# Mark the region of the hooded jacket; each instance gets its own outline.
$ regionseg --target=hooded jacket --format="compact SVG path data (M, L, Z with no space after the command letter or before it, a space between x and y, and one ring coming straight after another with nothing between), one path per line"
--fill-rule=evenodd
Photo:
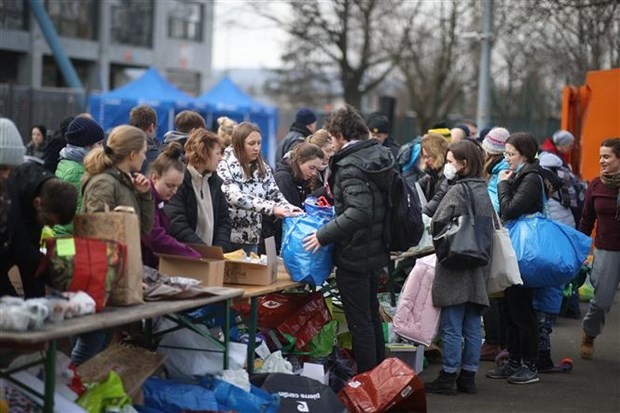
M139 218L141 235L148 235L152 229L153 221L153 200L150 191L142 194L138 193L128 175L115 167L111 167L99 174L92 176L85 174L82 180L82 192L83 198L82 211L87 213L104 211L106 205L112 210L118 206L128 206L133 207L135 212Z
M261 236L262 220L262 215L272 216L274 207L278 205L286 207L290 205L279 189L275 181L270 167L265 164L265 175L261 177L256 169L249 178L245 176L242 168L234 153L233 147L231 146L224 150L224 157L218 166L217 173L223 180L222 190L228 203L231 222L231 242L242 244L258 244Z
M488 192L494 208L497 213L499 213L500 207L499 202L498 191L499 173L505 170L509 170L509 166L505 158L501 158L499 161L492 166L488 183Z
M503 222L514 220L525 214L531 214L539 212L543 212L543 190L544 186L541 177L542 169L537 162L533 164L525 164L519 172L508 180L500 181L498 185L498 194L500 206L500 216Z
M165 207L165 211L170 220L170 225L167 232L179 241L185 243L206 244L195 232L198 221L198 208L197 204L198 200L192 185L192 178L190 172L186 169L183 182L175 195ZM213 245L222 247L225 252L228 252L230 248L231 224L228 205L224 194L222 191L222 179L214 172L208 179L208 183L211 195L214 221L213 240Z
M313 133L304 125L295 122L291 126L289 131L279 144L276 151L275 161L277 166L282 159L283 159L284 155L294 148L297 144L301 143L307 137Z
M279 165L274 176L276 182L280 190L289 203L303 209L305 199L309 196L311 192L307 182L302 180L296 180L293 175L293 171L286 157Z
M37 219L36 211L33 205L33 200L38 194L43 183L48 180L54 178L53 174L38 164L29 162L21 165L13 170L7 183L7 188L11 201L9 212L9 230L7 236L7 241L4 246L0 246L0 295L11 294L15 291L8 283L8 270L16 264L20 272L26 298L41 296L45 295L44 284L46 273L35 279L34 275L43 257L40 251L40 240L42 228Z
M321 245L335 244L334 255L334 262L337 267L348 271L365 273L378 270L389 263L389 252L385 236L388 191L390 187L395 162L389 150L381 145L375 140L369 139L347 145L330 159L331 174L329 182L334 195L336 218L318 230L317 236Z
M55 174L58 178L74 185L78 193L78 199L76 208L76 212L80 212L82 204L82 196L80 184L84 172L83 159L88 152L85 148L68 145L60 151L61 160L58 164ZM57 236L72 235L73 233L73 223L65 225L58 225L54 226L54 231Z

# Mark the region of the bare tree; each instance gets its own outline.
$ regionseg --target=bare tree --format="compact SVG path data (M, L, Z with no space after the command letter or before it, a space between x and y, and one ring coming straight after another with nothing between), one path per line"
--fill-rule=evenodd
M291 17L285 20L270 12L268 5L263 2L255 4L255 10L263 16L269 18L289 34L291 38L284 56L287 66L288 78L283 81L284 86L291 78L290 73L297 71L297 77L309 81L309 85L324 78L325 74L331 72L336 73L345 101L357 107L361 106L362 97L375 88L392 72L400 56L398 52L402 45L408 29L399 25L399 12L406 0L332 0L328 2L316 0L289 2L292 13ZM313 88L306 90L300 84L294 95L315 93Z
M462 108L459 102L464 100L464 88L467 83L473 82L472 62L473 58L470 47L459 38L459 33L471 29L465 25L466 4L455 0L448 2L441 2L438 6L430 9L421 1L410 3L411 9L409 15L410 21L408 25L412 27L406 40L399 63L399 68L408 92L411 109L415 111L420 129L425 132L434 122L446 119L454 108ZM434 24L427 24L430 20Z

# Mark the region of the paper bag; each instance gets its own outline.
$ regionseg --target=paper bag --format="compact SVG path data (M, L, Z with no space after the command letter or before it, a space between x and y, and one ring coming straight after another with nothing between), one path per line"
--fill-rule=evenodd
M143 268L141 252L139 218L135 213L127 212L99 212L93 213L76 214L74 221L74 236L116 241L125 244L127 248L127 263L118 278L114 281L109 302L110 305L123 306L143 304L143 292L142 288Z

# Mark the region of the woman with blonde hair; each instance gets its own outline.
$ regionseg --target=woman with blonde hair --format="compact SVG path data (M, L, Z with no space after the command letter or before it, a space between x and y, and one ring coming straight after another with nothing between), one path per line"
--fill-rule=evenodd
M271 170L261 156L261 135L259 127L253 123L243 122L235 127L232 135L231 146L225 149L223 161L218 165L217 173L224 181L222 189L226 196L230 209L230 215L232 227L231 240L234 249L243 248L247 253L257 252L261 234L262 224L262 215L273 216L281 218L302 213L301 209L290 204L279 190Z
M327 173L330 160L335 151L331 136L327 130L323 129L319 129L314 133L306 138L306 142L313 144L317 146L322 149L324 155L323 158L323 163L320 169L319 178L323 184L327 182Z
M448 142L442 135L435 133L429 133L424 136L421 141L422 153L422 170L426 173L418 182L428 202L423 209L423 213L431 218L449 187L448 181L455 178L456 173L450 169L448 177L444 173L444 167L448 150Z
M231 142L232 135L234 127L237 125L237 122L225 116L221 116L217 120L219 126L217 131L217 135L223 140L224 147L230 146Z
M140 220L140 229L143 236L148 235L152 229L154 208L149 181L145 176L139 173L146 158L147 137L144 131L135 127L127 125L122 125L113 129L104 146L91 150L84 160L85 173L82 179L82 188L83 196L82 211L86 213L104 211L108 206L111 210L118 206L128 206L133 207ZM110 335L104 330L100 330L78 336L71 354L71 359L76 365L80 365L105 349L109 341Z
M185 156L188 164L183 181L176 194L165 208L166 213L170 218L171 222L168 232L180 242L222 247L225 251L229 251L230 243L231 227L227 202L222 189L223 182L216 172L218 165L222 159L223 141L215 134L202 128L197 128L191 132L185 146Z

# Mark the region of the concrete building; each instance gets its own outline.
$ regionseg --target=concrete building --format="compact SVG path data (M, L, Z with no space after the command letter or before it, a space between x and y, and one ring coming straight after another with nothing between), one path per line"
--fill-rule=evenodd
M206 90L211 72L214 9L213 0L42 0L45 7L58 33L65 52L72 62L87 91L115 89L127 81L126 69L154 66L176 85L191 94L197 95ZM41 87L50 86L59 88L66 85L37 22L29 11L29 0L0 0L0 82Z

